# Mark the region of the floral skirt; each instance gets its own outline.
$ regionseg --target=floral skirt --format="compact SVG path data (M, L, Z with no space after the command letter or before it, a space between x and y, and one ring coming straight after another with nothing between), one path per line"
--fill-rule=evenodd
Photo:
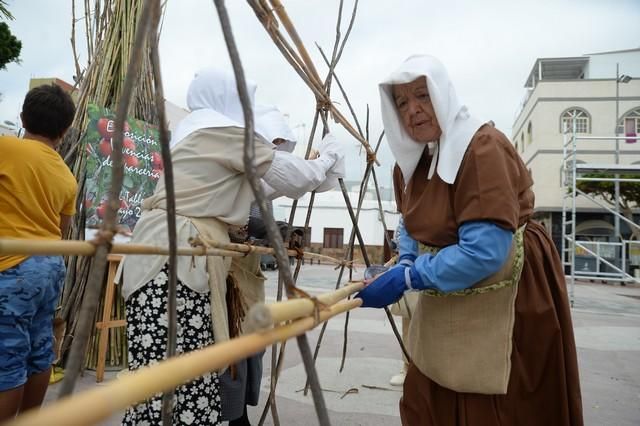
M155 278L133 293L126 302L127 330L129 357L128 362L130 372L148 365L152 365L166 358L167 333L168 267L166 264ZM173 404L173 425L220 425L221 404L218 375L213 371L175 389ZM177 285L177 312L178 316L176 353L179 354L199 349L213 344L214 340L212 328L209 293L203 294L195 292L178 280ZM162 394L157 394L151 398L135 406L128 408L122 421L122 425L162 425L161 406Z

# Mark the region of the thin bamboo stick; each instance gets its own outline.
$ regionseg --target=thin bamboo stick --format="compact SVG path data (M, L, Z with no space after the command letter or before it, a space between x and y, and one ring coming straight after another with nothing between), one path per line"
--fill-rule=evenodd
M289 298L293 295L295 287L283 242L271 211L267 206L266 199L257 172L255 160L254 128L252 106L249 98L243 69L231 27L229 17L223 0L214 0L225 41L236 79L236 84L245 121L244 136L244 153L243 160L245 167L245 174L254 194L264 222L271 245L276 250L275 255L280 272ZM315 366L311 357L307 334L302 334L296 339L311 388L314 405L320 426L330 426L328 413Z
M257 304L251 307L247 317L249 330L262 330L286 321L294 320L300 318L313 314L317 307L316 303L312 299L304 298L299 298L271 304ZM364 287L363 282L354 282L335 291L322 294L316 297L317 302L329 306L333 305L339 301L360 290Z
M167 205L167 227L169 246L169 260L168 300L167 307L168 317L167 358L175 357L177 341L177 244L175 188L173 168L170 147L169 133L167 125L165 109L164 92L162 83L158 42L159 34L158 30L162 13L160 0L155 0L149 35L151 51L151 60L155 93L156 108L158 115L162 159L164 167L164 177ZM172 422L172 402L174 394L173 390L162 394L162 420L164 426L170 426Z
M88 241L5 239L0 238L0 254L7 255L64 255L93 256L96 251L96 245ZM178 256L205 256L244 257L247 253L274 254L275 250L269 247L253 246L244 244L220 243L210 240L204 240L210 247L197 246L193 247L177 247ZM123 244L117 243L110 246L109 254L138 255L169 255L171 250L166 246L157 246L141 244ZM304 258L323 260L332 264L350 266L348 262L318 253L304 252ZM287 254L291 256L297 256L298 252L294 250L287 250Z
M245 358L262 350L272 343L285 340L304 333L317 325L314 318L310 317L263 332L246 335L163 361L153 366L143 368L97 388L77 394L38 410L31 410L6 426L22 426L51 423L51 419L55 419L56 423L72 426L94 424L106 419L112 414L149 397L157 393L167 391L204 374L221 368ZM324 321L339 314L361 306L361 298L338 303L320 312L320 321Z
M42 240L0 239L0 254L23 255L71 255L92 256L96 253L97 247L93 243L86 241L56 240ZM137 255L169 255L169 248L165 246L156 246L140 244L112 244L108 254L114 254ZM243 257L244 253L236 251L202 247L178 247L177 254L183 256L212 256L235 257Z
M316 85L322 85L319 75L311 58L288 15L282 3L278 0L270 0L276 13L280 19L295 45L304 63L310 72L308 75L310 75Z
M204 238L202 236L190 239L189 243L198 245L203 242L206 246L243 253L270 254L275 254L275 249L270 247L258 246L248 244L234 243L224 243ZM321 254L309 252L303 252L305 258L309 258L323 260L339 265L343 264L344 261ZM298 256L298 251L287 248L286 253L290 256Z
M270 409L275 425L279 425L276 406L275 389L277 382L283 363L286 341L281 346L277 360L276 355L277 350L276 345L272 348L270 392L268 399L263 410L258 425L262 426ZM333 71L339 59L338 46L340 42L341 34L340 32L343 8L343 1L341 0L339 4L336 26L336 34L331 62L329 65L329 71L322 87L326 92L326 97L330 99L331 86ZM305 158L308 158L317 126L319 117L322 116L323 128L323 138L329 131L327 124L326 112L319 108L316 108L306 153ZM312 192L307 210L307 214L305 224L305 236L308 230L311 214L315 198L315 191ZM340 53L344 47L354 21L357 8L357 0L356 2L347 33L340 49ZM289 226L293 225L293 221L295 214L298 200L295 200L292 207L289 220ZM294 276L294 281L296 283L301 264L301 259L298 259ZM346 264L346 260L339 263L341 267L338 282L339 283ZM305 397L309 388L309 379L307 379L305 387ZM312 358L315 364L315 357L312 356L310 350L306 350L307 355ZM279 297L281 294L281 280L279 280L278 293ZM327 326L325 322L323 329Z
M254 10L258 18L272 38L274 42L314 94L317 100L324 102L331 113L335 121L342 125L352 136L362 144L370 157L373 158L376 164L380 165L379 161L375 158L375 154L367 140L358 133L330 100L323 86L315 76L317 73L311 62L305 49L285 11L281 3L277 0L277 5L276 12L281 19L286 15L287 22L282 23L287 29L303 57L306 55L308 61L303 58L302 63L296 61L290 53L291 49L277 29L271 23L271 21L266 21L266 14L260 11L262 9L255 5L255 0L247 0ZM273 19L273 14L268 15Z

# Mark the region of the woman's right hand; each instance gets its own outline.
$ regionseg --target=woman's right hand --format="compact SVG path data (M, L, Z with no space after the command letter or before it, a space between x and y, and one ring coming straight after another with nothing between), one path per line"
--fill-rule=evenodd
M378 275L368 283L364 289L357 293L355 297L363 299L362 307L383 308L399 300L407 289L405 278L405 267L394 267L383 273Z
M322 140L318 146L319 155L323 158L330 158L333 160L334 164L344 158L344 150L342 145L338 141L336 137L329 133Z

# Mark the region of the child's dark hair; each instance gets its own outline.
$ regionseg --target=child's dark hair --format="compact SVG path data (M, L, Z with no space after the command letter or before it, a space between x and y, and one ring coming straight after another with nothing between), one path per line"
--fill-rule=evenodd
M25 98L22 109L22 119L23 127L30 133L48 138L54 140L58 139L63 136L66 131L70 126L73 120L75 112L75 105L70 95L57 85L52 84L39 86L32 89L28 92Z

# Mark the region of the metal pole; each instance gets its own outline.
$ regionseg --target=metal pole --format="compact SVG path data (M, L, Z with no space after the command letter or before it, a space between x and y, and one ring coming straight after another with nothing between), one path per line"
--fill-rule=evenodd
M570 274L571 272L570 287L570 299L571 307L574 306L576 267L576 261L575 257L576 251L576 223L577 215L576 211L577 183L576 177L577 171L576 167L577 161L577 154L576 121L574 117L572 125L572 154L571 167L572 173L571 178L572 198L571 229Z
M615 115L615 134L616 138L615 143L615 165L619 164L620 160L620 155L619 148L620 142L618 138L619 134L618 132L619 110L619 63L616 63L616 92ZM615 196L614 197L615 205L614 228L615 237L618 241L622 240L620 232L620 213L619 209L620 189L619 175L615 175L616 180L614 183ZM620 252L616 246L616 259L620 259Z

